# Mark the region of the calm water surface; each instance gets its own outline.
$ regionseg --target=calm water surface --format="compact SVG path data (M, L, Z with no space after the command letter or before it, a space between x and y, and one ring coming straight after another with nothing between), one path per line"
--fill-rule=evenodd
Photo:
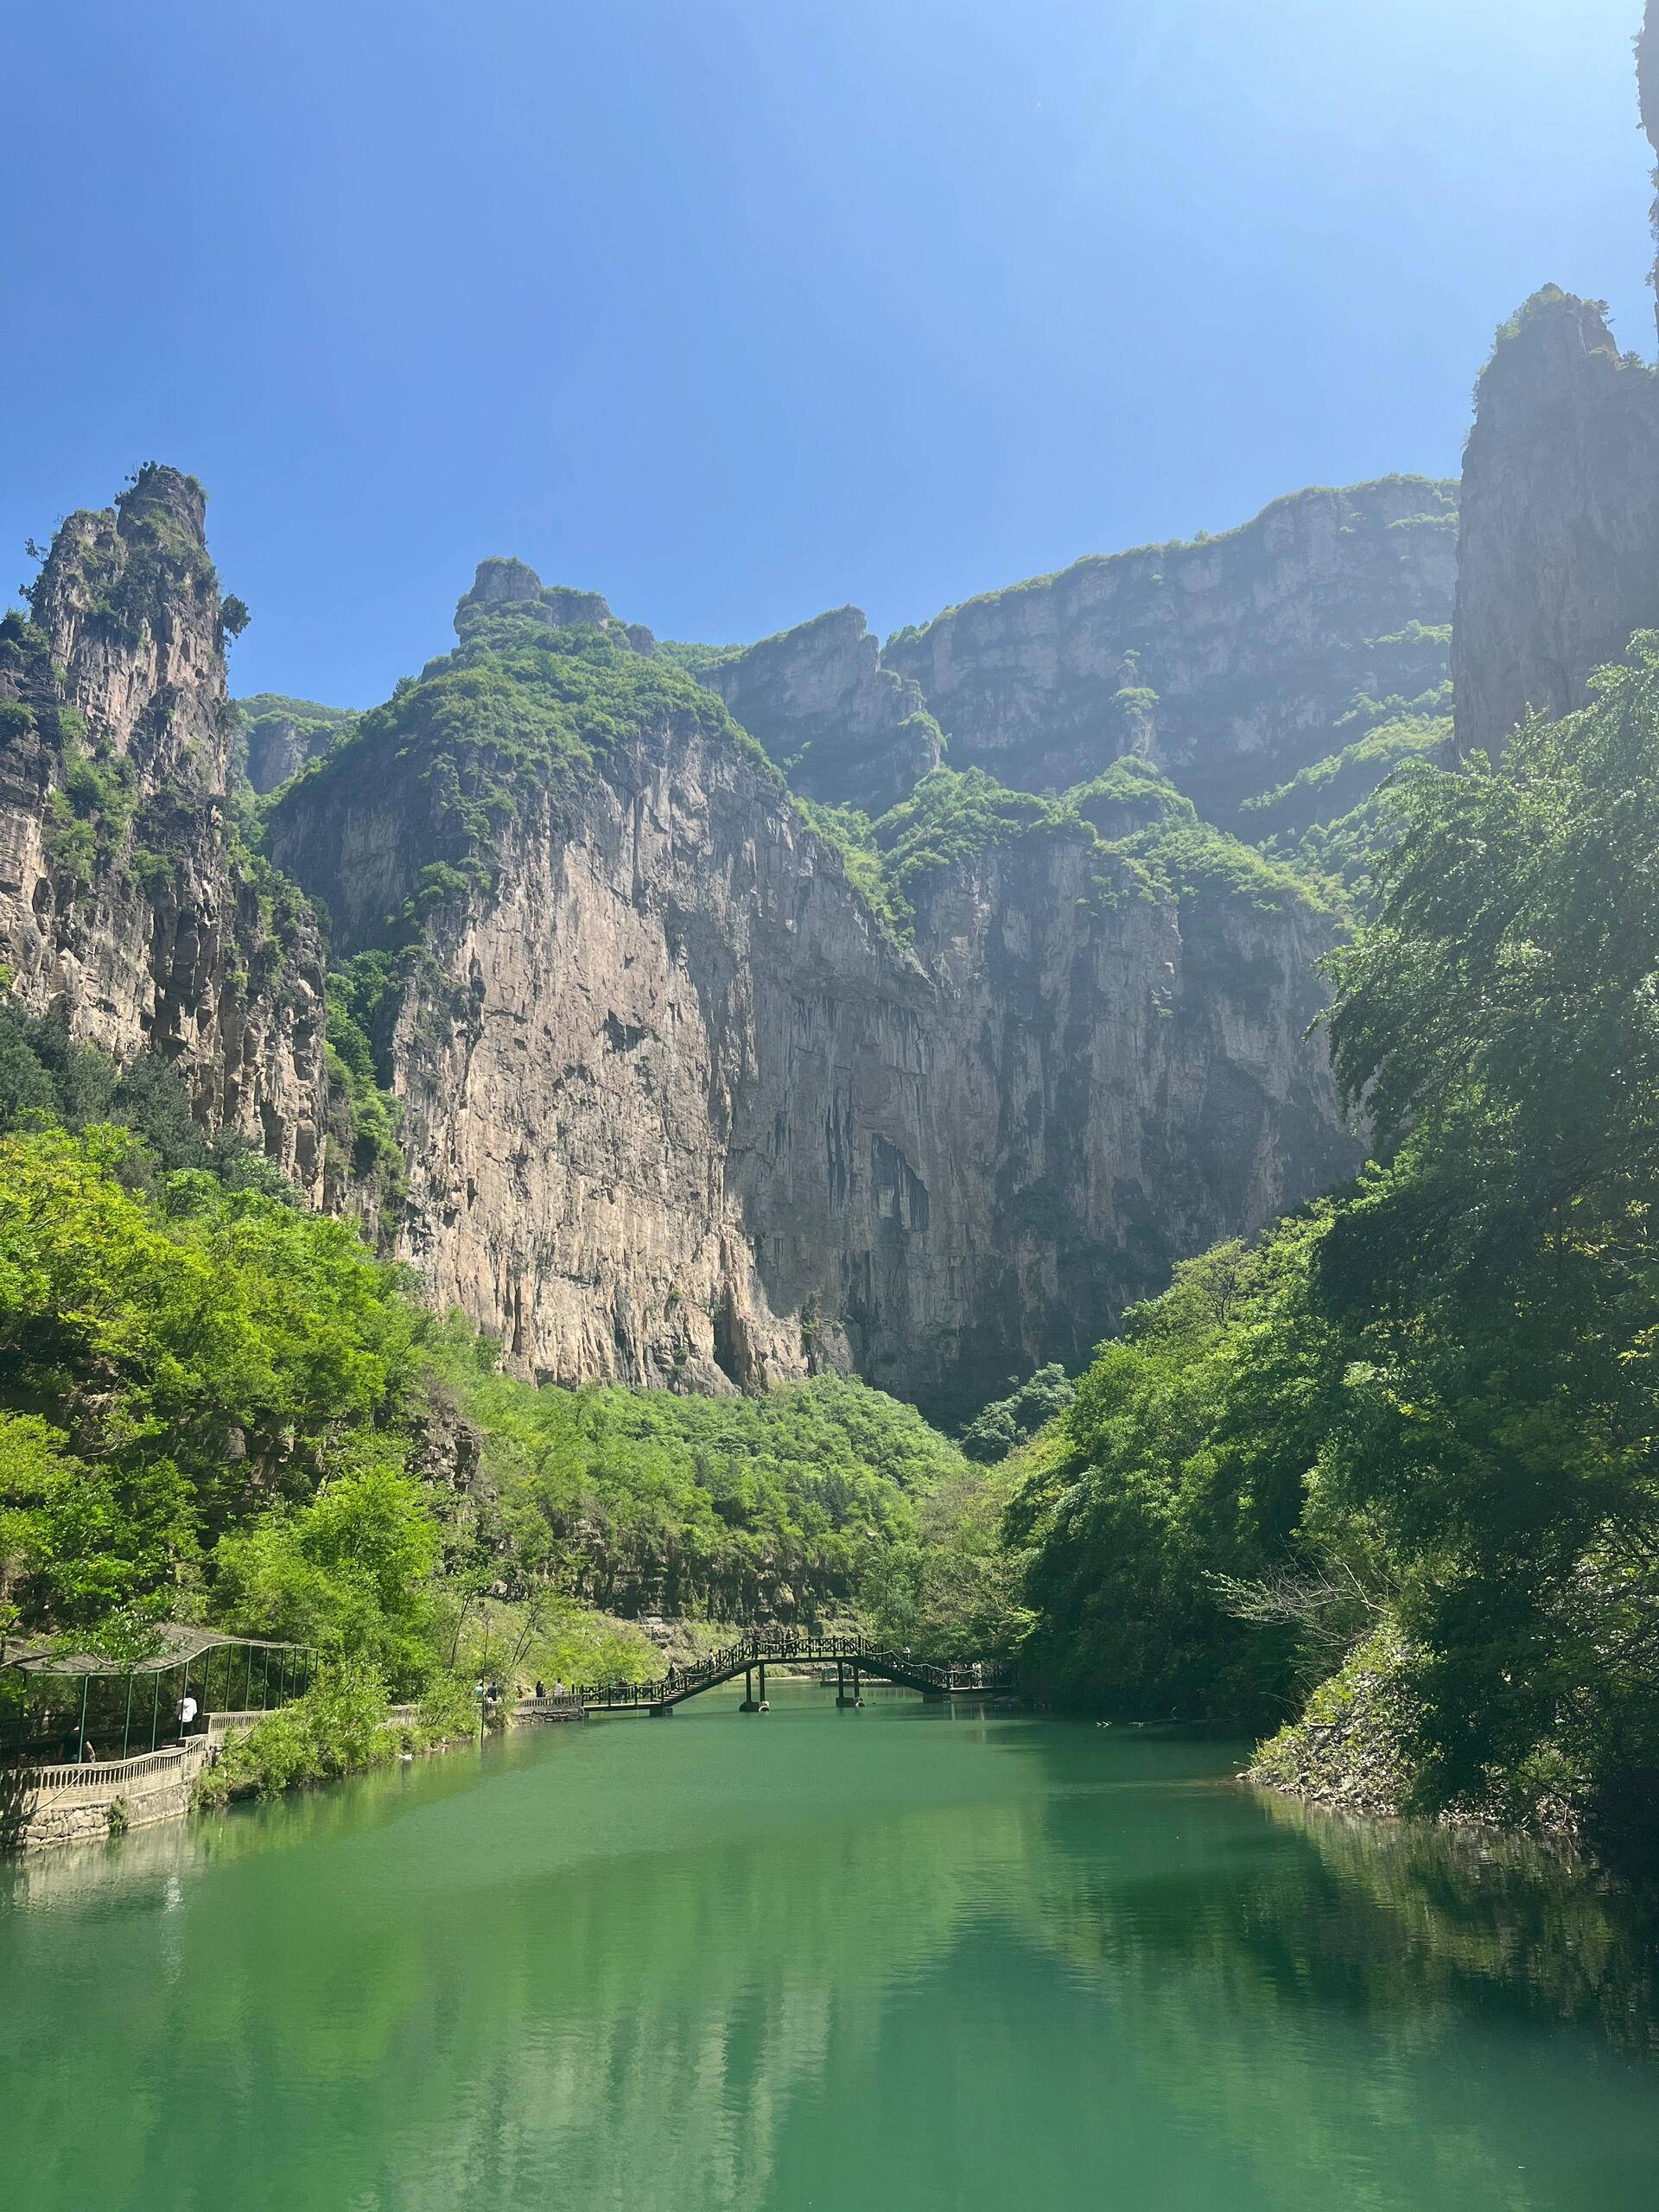
M1653 2210L1659 2202L1659 2060L1652 1929L1637 1910L1522 1850L1313 1815L1235 1787L1236 1745L944 1711L891 1694L847 1713L808 1686L775 1685L772 1713L747 1718L714 1695L661 1722L632 1718L542 1732L276 1805L44 1858L0 1872L0 2201L29 2212L1058 2212L1064 2208L1264 2212Z

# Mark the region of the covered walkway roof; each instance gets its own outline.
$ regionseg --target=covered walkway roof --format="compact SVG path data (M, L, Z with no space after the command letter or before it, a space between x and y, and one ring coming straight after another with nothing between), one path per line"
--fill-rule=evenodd
M165 1672L184 1665L207 1652L226 1646L273 1651L305 1650L311 1647L255 1637L230 1634L190 1624L159 1623L143 1639L153 1648L143 1656L119 1658L105 1653L79 1653L63 1649L60 1638L0 1643L0 1669L17 1669L26 1675L54 1676L123 1676Z

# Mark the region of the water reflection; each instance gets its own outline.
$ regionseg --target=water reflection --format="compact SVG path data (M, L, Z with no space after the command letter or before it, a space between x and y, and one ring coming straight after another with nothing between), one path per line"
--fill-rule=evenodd
M766 1722L717 1710L537 1738L454 1758L245 1815L28 1862L0 1894L0 2044L15 2202L153 2208L600 2206L715 2208L1122 2204L1270 2206L1646 2206L1659 2159L1654 1925L1631 1902L1524 1847L1340 1821L1234 1788L1229 1746L1018 1722L950 1722L893 1700L848 1716L785 1688Z
M1074 1800L1051 1800L1048 1849L1033 1857L1027 1922L1040 1942L1111 2004L1149 2090L1228 2139L1268 2202L1314 2205L1338 2183L1344 2201L1366 2207L1418 2203L1586 2206L1645 2202L1659 2177L1659 2076L1608 2066L1609 2044L1647 2061L1659 2055L1659 1929L1651 1904L1615 1890L1584 1869L1521 1842L1411 1824L1353 1821L1270 1796L1192 1784L1149 1793L1109 1853L1101 1852ZM1064 1777L1073 1766L1068 1748L1039 1742L1031 1749ZM1576 2098L1594 2124L1563 2129L1560 2106Z

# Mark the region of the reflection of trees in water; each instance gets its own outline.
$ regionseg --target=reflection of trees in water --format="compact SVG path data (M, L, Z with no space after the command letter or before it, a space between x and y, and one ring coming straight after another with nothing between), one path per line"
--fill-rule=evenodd
M1600 1878L1593 1870L1516 1838L1415 1822L1357 1819L1264 1793L1262 1806L1274 1823L1304 1838L1351 1900L1363 1898L1375 1908L1384 1943L1370 1978L1385 1980L1401 2001L1420 2002L1426 1987L1458 2000L1474 1981L1501 1985L1529 2012L1599 2028L1624 2049L1659 2056L1659 1897L1635 1894Z
M1128 1958L1247 1956L1268 1989L1312 1990L1339 2009L1362 2004L1370 2012L1460 2013L1497 1990L1510 2014L1597 2027L1625 2049L1659 2054L1659 1894L1630 1892L1585 1865L1516 1838L1417 1821L1353 1818L1265 1791L1240 1791L1209 1775L1138 1798L1133 1818L1113 1821L1111 1795L1093 1797L1084 1815L1059 1786L1042 1801L1041 1878L1030 1900L1036 1931L1071 1963L1115 1969ZM1110 1853L1100 1850L1100 1821L1112 1824ZM1074 1771L1062 1743L1057 1783ZM1205 1816L1205 1799L1224 1816Z
M397 1819L410 1793L408 1770L394 1767L353 1777L348 1786L327 1786L134 1830L119 1840L48 1850L0 1862L0 1907L93 1908L118 1898L131 1904L168 1876L197 1875L212 1868L355 1835ZM423 1802L466 1794L476 1782L476 1753L465 1748L420 1761L416 1777Z
M1174 1789L1147 1796L1103 1856L1062 1799L1052 1804L1027 1907L1030 1934L1109 2000L1150 2094L1180 2104L1232 2146L1276 2206L1399 2205L1402 2158L1421 2201L1525 2206L1560 2200L1522 2169L1560 2155L1562 2097L1606 2094L1610 2126L1656 2126L1653 2081L1597 2066L1594 2044L1569 2047L1545 2031L1566 2021L1593 2027L1625 2049L1657 2055L1655 1919L1640 1904L1526 1844L1403 1822L1354 1822L1281 1799L1236 1797L1217 1821ZM1588 2104L1572 2120L1581 2150L1599 2149ZM1496 2048L1503 2061L1488 2075L1482 2056Z
M0 2025L12 2141L47 2151L48 2164L22 2169L36 2201L133 2201L133 2164L152 2172L156 2203L219 2202L222 2179L242 2162L264 2172L262 2202L328 2202L412 2212L475 2202L553 2202L744 2208L765 2198L779 2132L836 2036L874 2036L886 1992L946 1952L983 1872L1020 1849L1020 1824L1012 1808L976 1807L969 1827L943 1808L700 1850L585 1858L536 1878L461 1884L417 1823L378 1834L328 1810L326 1793L302 1807L310 1851L286 1850L287 1821L132 1836L118 1863L92 1853L27 1870L34 1899L59 1910L13 1916L3 1974L39 1988L35 2018L20 2037ZM86 1914L86 1983L63 1981L64 1910ZM326 2145L326 2197L308 2196Z
M1017 2026L1065 2013L1046 2108L1082 2116L1056 2134L1050 2200L1061 2201L1078 2142L1117 2157L1205 2145L1192 2171L1238 2175L1240 2203L1399 2205L1376 2178L1403 2151L1421 2202L1530 2206L1531 2129L1584 2130L1605 2086L1567 2039L1514 2032L1569 2020L1640 2039L1652 2030L1652 1953L1628 1904L1527 1847L1396 1824L1357 1825L1215 1783L1216 1751L1198 1742L1038 1728L996 1736L969 1776L951 1766L947 1802L872 1804L873 1765L814 1784L815 1762L687 1770L654 1836L656 1761L629 1780L620 1744L580 1787L581 1761L476 1790L467 1758L231 1818L26 1862L13 1878L35 1910L0 1915L1 2006L9 2186L26 2203L350 2204L356 2212L447 2212L454 2204L756 2208L779 2185L785 2127L831 2082L848 2120L947 2162L971 2138L988 2171L1000 2152L986 2085L1024 2081ZM906 1993L972 1955L992 2018L975 2024L983 2071L959 2084L946 2054L953 2028ZM938 2107L912 2113L919 2018ZM1482 2024L1508 2037L1491 2083L1481 2078ZM696 1848L649 1847L688 1820Z

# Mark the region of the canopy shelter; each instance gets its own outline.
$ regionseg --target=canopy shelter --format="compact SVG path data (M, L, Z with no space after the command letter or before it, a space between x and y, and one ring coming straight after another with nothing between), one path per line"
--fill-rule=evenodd
M187 1696L195 1700L197 1732L215 1711L257 1712L282 1703L309 1685L317 1655L308 1646L264 1638L230 1635L194 1624L168 1622L145 1631L141 1651L124 1656L64 1649L62 1638L0 1643L0 1699L15 1708L11 1734L16 1758L63 1756L60 1737L73 1742L77 1760L89 1741L101 1758L122 1757L175 1740L182 1732L180 1713Z

